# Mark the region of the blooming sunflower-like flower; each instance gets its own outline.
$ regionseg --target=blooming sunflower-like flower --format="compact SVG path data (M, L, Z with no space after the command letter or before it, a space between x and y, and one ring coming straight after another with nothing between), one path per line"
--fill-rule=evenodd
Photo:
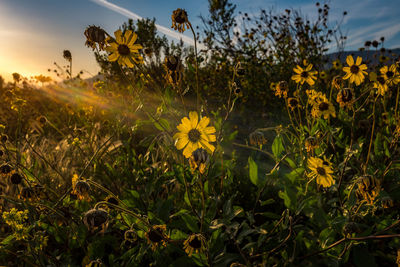
M400 78L399 73L397 70L396 65L392 64L390 67L386 66L382 67L380 70L380 72L384 78L386 83L390 86L392 86L397 84L400 82Z
M300 83L302 85L306 82L311 86L313 86L315 84L316 76L318 73L317 71L312 71L313 64L307 64L309 65L304 64L305 66L305 68L304 69L298 65L294 68L293 69L293 70L296 74L291 77L291 79L295 81L296 83Z
M341 108L347 107L345 108L351 108L352 105L354 101L354 92L352 88L344 88L340 90L337 96L337 101L339 104Z
M211 142L215 142L216 138L215 134L216 130L213 126L208 126L210 120L208 117L204 117L199 121L198 115L196 111L189 112L189 118L185 117L181 120L181 124L176 127L180 131L174 135L174 139L177 139L176 146L178 150L183 150L183 154L187 159L191 156L193 152L199 148L205 148L210 154L215 150L214 146L209 143Z
M338 59L334 61L333 62L332 64L334 69L341 69L342 67L341 61Z
M344 80L349 79L350 83L355 83L357 86L361 84L364 80L364 75L367 75L367 72L365 71L367 68L366 64L361 64L362 62L362 58L358 56L355 63L353 58L350 54L348 57L347 55L346 61L348 65L348 67L343 67L343 71L347 73L346 74L343 78Z
M183 33L185 30L190 28L190 24L188 18L187 12L183 9L177 8L179 9L174 10L172 16L171 15L172 20L172 24L171 28L175 28L174 29L179 31L179 32Z
M106 42L110 45L105 50L111 53L108 57L108 60L112 62L117 61L119 65L128 67L133 68L134 64L138 64L143 62L143 57L139 53L139 49L142 49L142 45L138 44L135 44L137 37L136 33L132 32L131 30L127 30L123 36L121 30L114 31L115 39L109 37Z
M336 117L334 105L326 99L314 104L312 109L311 113L314 118L324 117L324 119L328 119L330 117L328 116Z
M373 84L373 88L376 88L379 95L384 96L388 90L388 84L386 82L384 77L382 76L378 76Z
M324 187L329 187L333 185L334 184L334 180L332 174L333 172L329 162L323 160L319 158L314 157L310 157L308 160L308 167L311 171L312 172L308 175L312 178L316 178L316 180L317 184L321 185Z
M198 253L204 250L205 244L206 241L204 236L201 234L191 234L184 242L184 249L190 258L191 257L193 253Z
M151 246L153 251L157 249L158 245L166 246L168 238L168 237L165 232L166 232L166 225L154 225L153 227L148 230L145 234L145 238L146 237L148 242Z

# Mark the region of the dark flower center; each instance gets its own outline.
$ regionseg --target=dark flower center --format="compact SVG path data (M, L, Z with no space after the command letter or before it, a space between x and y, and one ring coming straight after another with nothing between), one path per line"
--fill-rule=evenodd
M391 71L387 71L386 74L386 75L388 78L392 78L394 75L395 74Z
M324 176L322 175L326 175L326 172L324 168L322 167L317 167L317 172L318 174Z
M175 20L177 23L181 24L185 23L187 19L187 15L186 11L181 9L182 10L180 10L176 13Z
M150 230L149 234L148 232L148 237L150 241L156 243L157 243L164 239L163 238L159 233L154 230Z
M197 236L193 238L189 243L189 244L192 248L197 249L201 248L201 242L200 240Z
M385 84L385 80L382 76L378 76L380 77L377 77L377 81L382 85Z
M351 73L356 74L360 73L359 72L359 67L356 65L352 65L350 68Z
M125 56L130 54L130 50L128 46L124 44L121 44L118 46L118 50L119 54Z
M188 137L191 142L194 143L198 142L200 139L201 133L196 129L191 129L188 134Z
M329 104L325 102L323 102L319 104L319 110L321 111L325 111L329 109Z
M307 78L309 76L308 73L309 72L303 71L301 74L302 79L303 78Z
M292 107L296 107L294 106L298 105L298 101L296 99L292 99L289 101L289 105Z

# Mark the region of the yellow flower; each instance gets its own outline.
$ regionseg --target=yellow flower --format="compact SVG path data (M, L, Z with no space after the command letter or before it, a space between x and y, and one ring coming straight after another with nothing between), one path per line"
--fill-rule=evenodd
M188 18L187 12L183 9L177 8L179 9L174 10L172 16L171 15L172 20L172 24L171 28L173 28L176 30L177 30L182 33L186 30L185 27L185 25L188 30L190 28L190 24Z
M344 107L349 108L351 107L354 101L354 93L352 88L345 88L340 90L337 96L337 101L342 108Z
M191 234L184 242L184 249L190 258L191 257L193 253L198 253L204 250L205 244L206 241L204 236L201 234Z
M112 61L116 61L122 66L132 67L136 64L144 62L142 56L140 56L139 51L143 47L139 44L135 44L137 37L136 33L132 32L131 30L127 30L123 37L121 29L114 32L115 36L115 40L109 37L106 42L110 45L105 50L111 53L108 57L109 61L114 62Z
M326 99L325 99L317 103L316 102L313 106L311 113L314 118L324 117L324 119L328 119L330 117L328 116L336 117L335 110L334 106Z
M308 175L312 178L316 178L316 180L317 184L321 185L324 187L329 187L333 185L334 184L334 180L332 176L333 171L332 170L329 162L323 160L319 158L314 157L310 157L308 160L308 167L311 171L312 172Z
M378 76L376 79L376 80L373 85L373 88L376 88L379 95L384 96L385 94L388 90L388 84L386 82L384 77L382 76Z
M390 86L392 86L398 84L400 80L400 77L396 67L393 63L390 67L386 66L382 67L380 70L381 73L384 78L386 83Z
M313 105L320 102L321 101L325 100L327 98L320 92L318 92L314 90L306 90L306 93L308 97L308 103L311 105Z
M215 134L216 130L213 126L207 126L211 120L207 117L204 117L199 121L198 115L196 111L189 112L189 118L185 117L181 120L181 124L176 127L180 131L174 135L174 139L177 139L176 144L177 149L180 150L184 149L183 154L187 159L191 156L193 152L199 148L203 148L211 153L215 150L214 146L209 143L211 142L215 142L216 138Z
M366 68L367 70L367 66L364 64L361 65L362 59L361 57L357 57L357 59L355 63L353 58L350 54L348 57L347 55L346 61L348 65L348 67L343 67L343 71L347 73L346 74L343 78L344 80L349 79L350 79L350 83L355 83L357 86L361 84L364 80L364 75L367 75Z
M328 75L325 71L321 71L319 75L322 80L323 78L323 80L327 78L328 76Z
M307 82L310 86L314 85L316 79L317 79L315 75L317 75L318 72L317 71L313 71L311 70L313 66L312 64L308 64L310 65L306 65L304 69L298 65L294 68L293 69L294 72L298 74L293 75L291 78L293 80L297 83L301 83L303 86L304 82Z
M334 61L333 61L332 65L333 63L333 68L336 69L341 69L342 67L341 61L338 59Z

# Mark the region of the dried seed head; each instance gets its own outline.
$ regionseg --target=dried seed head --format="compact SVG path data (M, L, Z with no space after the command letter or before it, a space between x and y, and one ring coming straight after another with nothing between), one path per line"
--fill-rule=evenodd
M96 230L98 228L102 227L103 229L106 227L108 220L108 214L106 210L99 208L97 209L92 209L86 212L83 219L84 224L87 226L90 231Z
M12 174L10 178L11 182L11 183L16 185L21 183L23 178L19 173L16 172Z
M85 45L92 48L94 51L96 48L96 44L98 44L99 50L104 50L106 43L105 45L106 37L106 32L101 28L97 26L93 25L92 25L88 27L87 27L84 33L86 40Z
M66 60L71 61L72 59L72 55L70 51L68 50L64 50L63 52L63 56Z

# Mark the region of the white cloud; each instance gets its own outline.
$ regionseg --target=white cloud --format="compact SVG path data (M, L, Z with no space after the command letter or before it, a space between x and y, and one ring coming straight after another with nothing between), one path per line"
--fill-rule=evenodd
M89 0L104 7L120 14L128 18L130 18L136 20L142 19L143 18L139 15L125 8L119 6L115 4L109 2L105 0ZM178 40L181 40L186 43L190 45L194 45L194 43L193 39L187 36L174 31L164 26L157 24L156 25L157 29L161 32L168 36ZM204 47L200 44L197 45L201 49Z

